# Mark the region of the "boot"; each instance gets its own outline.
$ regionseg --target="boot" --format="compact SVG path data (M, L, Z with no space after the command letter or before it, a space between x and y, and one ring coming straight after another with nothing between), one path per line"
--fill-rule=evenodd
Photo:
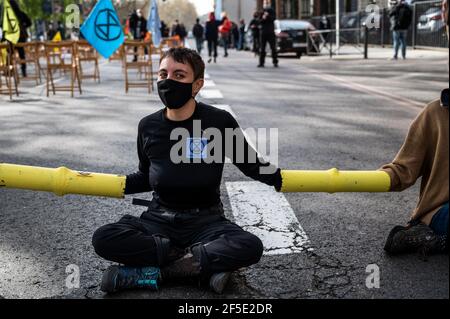
M165 237L161 235L154 235L153 237L155 241L157 253L158 267L164 267L185 255L185 250L177 247L172 244L169 238Z
M176 260L161 270L162 280L177 279L197 277L201 275L201 266L199 258L193 254L191 250L188 250L184 256Z
M156 291L158 290L159 283L161 279L160 269L155 267L133 267L115 266L111 266L104 272L100 288L103 292L112 293L128 289L148 289Z
M405 253L410 253L419 252L425 261L427 255L434 253L443 252L445 249L445 240L441 240L433 231L432 229L423 223L419 223L410 227L396 226L390 233L384 248L386 252L392 255L397 255Z
M419 253L423 260L426 260L429 255L439 254L444 253L448 253L448 237L444 235L442 236L436 236L436 240L431 241L427 242L419 249Z
M210 287L214 292L218 294L222 294L228 282L231 275L231 273L229 272L223 272L221 273L217 273L212 275L209 282L210 286Z

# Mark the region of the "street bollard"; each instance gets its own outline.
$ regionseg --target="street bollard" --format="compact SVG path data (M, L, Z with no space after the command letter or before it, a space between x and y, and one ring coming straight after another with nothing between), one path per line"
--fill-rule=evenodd
M332 52L333 48L332 40L331 38L329 42L330 46L329 53L329 58L332 59L333 55L333 50ZM330 36L331 32L328 36L330 39Z
M369 28L367 26L367 25L364 24L364 59L368 59L368 44Z

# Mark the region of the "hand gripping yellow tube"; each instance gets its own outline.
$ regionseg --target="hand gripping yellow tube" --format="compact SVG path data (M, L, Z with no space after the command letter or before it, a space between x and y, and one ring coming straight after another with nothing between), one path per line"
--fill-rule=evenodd
M64 167L54 169L19 165L5 164L0 164L0 187L13 188L39 191L52 192L60 196L68 194L73 194L122 198L124 197L124 193L126 181L126 176L92 173L74 171Z
M287 170L281 171L282 177L282 185L281 192L325 192L329 193L346 192L389 192L391 183L390 177L386 172L380 171L342 171L335 168L327 171L309 171Z

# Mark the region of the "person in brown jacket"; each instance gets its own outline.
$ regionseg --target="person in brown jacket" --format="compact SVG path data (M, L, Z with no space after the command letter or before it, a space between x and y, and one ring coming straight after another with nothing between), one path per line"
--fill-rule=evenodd
M441 99L432 102L417 116L410 128L406 140L393 162L380 168L391 176L391 191L402 191L415 184L418 178L422 177L419 200L417 205L412 214L410 222L405 226L397 226L393 228L389 235L384 248L388 254L395 255L410 252L420 252L424 258L428 254L433 253L448 252L449 203L449 90L448 88L441 92ZM448 39L448 0L442 0L442 15L446 25Z
M429 254L448 251L448 237L449 219L448 215L449 199L449 90L445 89L441 94L441 98L429 103L413 122L403 145L393 162L383 166L380 170L387 172L391 178L391 191L402 191L415 184L418 179L422 177L418 203L407 226L396 226L390 233L384 248L389 254L394 255L411 252L419 252L424 257Z

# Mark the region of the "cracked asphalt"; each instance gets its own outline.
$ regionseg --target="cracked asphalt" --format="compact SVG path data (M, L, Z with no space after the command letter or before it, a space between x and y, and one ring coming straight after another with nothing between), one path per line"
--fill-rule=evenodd
M417 185L402 193L370 194L285 194L288 201L309 238L312 249L293 254L264 256L260 263L235 273L223 296L218 296L191 283L168 284L158 292L134 291L105 296L98 288L102 273L110 264L96 256L91 245L91 236L98 227L117 220L124 214L139 216L143 210L131 204L131 197L124 200L75 196L58 197L52 194L8 189L0 189L0 298L220 298L449 298L449 255L434 256L424 263L415 254L393 258L384 255L383 247L387 234L393 226L405 223L416 203L419 189ZM278 69L272 68L269 62L264 70L256 68L257 61L249 52L231 52L230 57L208 66L206 70L224 96L224 100L204 100L210 104L229 104L243 128L279 128L279 166L285 169L328 169L334 167L345 170L374 170L393 158L401 145L410 123L421 109L416 102L423 104L438 97L441 89L448 86L448 52L414 51L407 61L386 61L391 52L380 50L373 53L370 60L364 61L359 57L330 60L325 58L305 57L301 59L282 58ZM84 95L71 99L64 92L46 99L44 86L35 87L30 83L22 84L20 97L11 102L5 97L0 97L0 162L49 167L65 166L76 170L123 174L133 172L137 167L136 141L137 125L140 119L162 107L156 94L148 95L142 90L134 89L126 96L120 64L101 62L102 83L84 82ZM380 270L380 289L366 288L366 266L376 264ZM70 264L80 268L80 288L66 287L66 268ZM388 97L352 87L352 82L409 100L417 104L399 103ZM249 180L234 167L226 165L223 181L232 182ZM224 182L221 188L224 205L230 217L230 204Z

